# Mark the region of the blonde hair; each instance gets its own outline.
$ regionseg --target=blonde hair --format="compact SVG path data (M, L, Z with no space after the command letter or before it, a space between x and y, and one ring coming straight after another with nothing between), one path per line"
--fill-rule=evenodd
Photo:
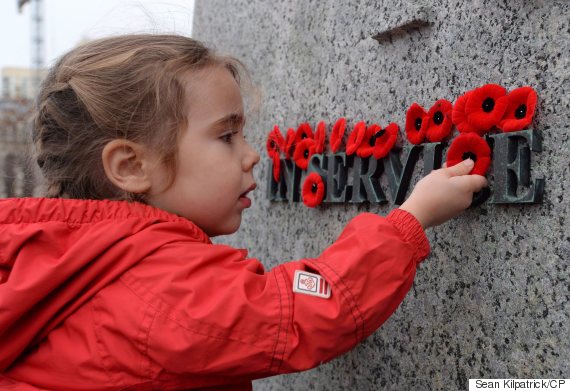
M241 62L232 57L215 55L212 51L196 40L178 35L160 35L136 34L101 39L81 45L63 56L50 71L40 90L34 120L33 140L35 149L34 157L45 179L45 197L57 198L134 200L144 202L144 195L128 193L116 187L108 180L104 171L101 156L104 146L113 139L126 139L152 147L159 155L171 174L170 183L174 180L177 164L177 148L179 136L189 120L184 113L185 94L181 79L182 73L214 65L226 66L241 87L243 79L249 81L247 71Z

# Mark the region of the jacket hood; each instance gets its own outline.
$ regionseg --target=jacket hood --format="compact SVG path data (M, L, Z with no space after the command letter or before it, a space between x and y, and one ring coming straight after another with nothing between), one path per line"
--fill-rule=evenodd
M144 204L123 201L32 198L0 199L0 372L5 370L27 349L31 348L71 314L100 290L159 247L175 240L183 240L211 243L206 234L193 223L183 218Z

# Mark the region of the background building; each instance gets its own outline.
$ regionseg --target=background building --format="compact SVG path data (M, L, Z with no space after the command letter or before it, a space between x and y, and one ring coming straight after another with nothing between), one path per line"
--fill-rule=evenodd
M40 176L34 164L30 164L31 132L31 112L33 103L38 91L39 80L43 79L47 74L47 70L38 71L28 68L7 67L2 68L1 77L2 82L0 104L0 179L0 197L16 197L31 196L38 193L40 184L38 183Z
M284 130L306 121L314 124L323 119L329 124L344 115L349 121L364 120L384 125L394 120L403 128L406 110L414 101L427 108L442 97L453 102L463 93L488 83L497 83L509 90L528 84L536 89L540 100L533 127L543 135L542 153L532 153L532 178L545 178L544 202L531 205L502 205L486 203L441 226L427 230L433 252L418 268L414 286L398 309L381 328L348 354L310 371L254 382L255 390L466 390L469 378L569 378L570 372L570 170L568 160L570 153L570 76L570 1L432 1L383 0L346 2L332 0L285 2L203 0L196 3L193 36L245 61L265 96L261 111L247 123L248 139L264 156L255 174L259 188L236 236L215 240L248 249L250 256L263 260L267 271L280 262L319 255L339 234L348 221L359 212L387 214L395 205L344 204L308 209L300 203L269 202L265 195L270 163L264 148L267 135L276 123ZM422 165L417 165L413 181L422 176ZM495 180L489 174L491 191Z
M38 89L37 77L41 80L46 76L48 70L40 70L39 72L34 69L13 67L4 67L2 70L2 99L32 100L35 98Z
M27 100L5 99L0 99L0 175L1 179L0 186L0 198L31 196L39 192L38 171L30 161L31 135L31 101Z

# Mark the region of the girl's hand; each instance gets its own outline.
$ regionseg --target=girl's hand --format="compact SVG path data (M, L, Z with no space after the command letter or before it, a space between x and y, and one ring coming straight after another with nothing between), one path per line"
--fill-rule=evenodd
M473 160L468 159L450 168L445 167L433 171L418 182L408 199L399 208L407 211L416 217L424 229L441 224L458 215L471 205L474 192L478 192L488 184L484 176L469 174L474 164Z

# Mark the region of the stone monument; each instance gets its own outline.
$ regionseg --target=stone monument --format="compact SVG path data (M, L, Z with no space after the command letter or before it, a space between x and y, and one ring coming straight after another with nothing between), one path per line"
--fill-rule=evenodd
M407 108L415 101L427 107L441 97L454 102L462 93L487 83L501 84L508 90L527 85L538 91L538 105L532 128L541 136L541 151L531 150L531 180L544 179L544 198L538 203L504 204L488 201L466 211L461 217L426 231L432 247L431 255L419 266L413 288L397 310L380 329L349 353L309 371L254 381L255 390L466 390L469 378L570 378L570 126L570 2L562 0L507 1L423 1L386 0L350 2L322 1L283 2L199 0L196 5L193 36L222 52L236 56L246 64L264 95L262 108L248 119L247 139L263 156L255 174L259 188L237 234L214 241L248 249L252 257L260 258L268 270L279 263L318 255L334 241L348 221L360 212L387 214L395 203L329 203L310 210L300 202L275 202L268 199L266 186L272 165L265 151L266 137L276 123L283 129L324 120L329 126L340 117L384 124L395 121L403 130ZM424 175L420 162L414 170L410 188ZM487 176L493 193L495 179L492 168Z

